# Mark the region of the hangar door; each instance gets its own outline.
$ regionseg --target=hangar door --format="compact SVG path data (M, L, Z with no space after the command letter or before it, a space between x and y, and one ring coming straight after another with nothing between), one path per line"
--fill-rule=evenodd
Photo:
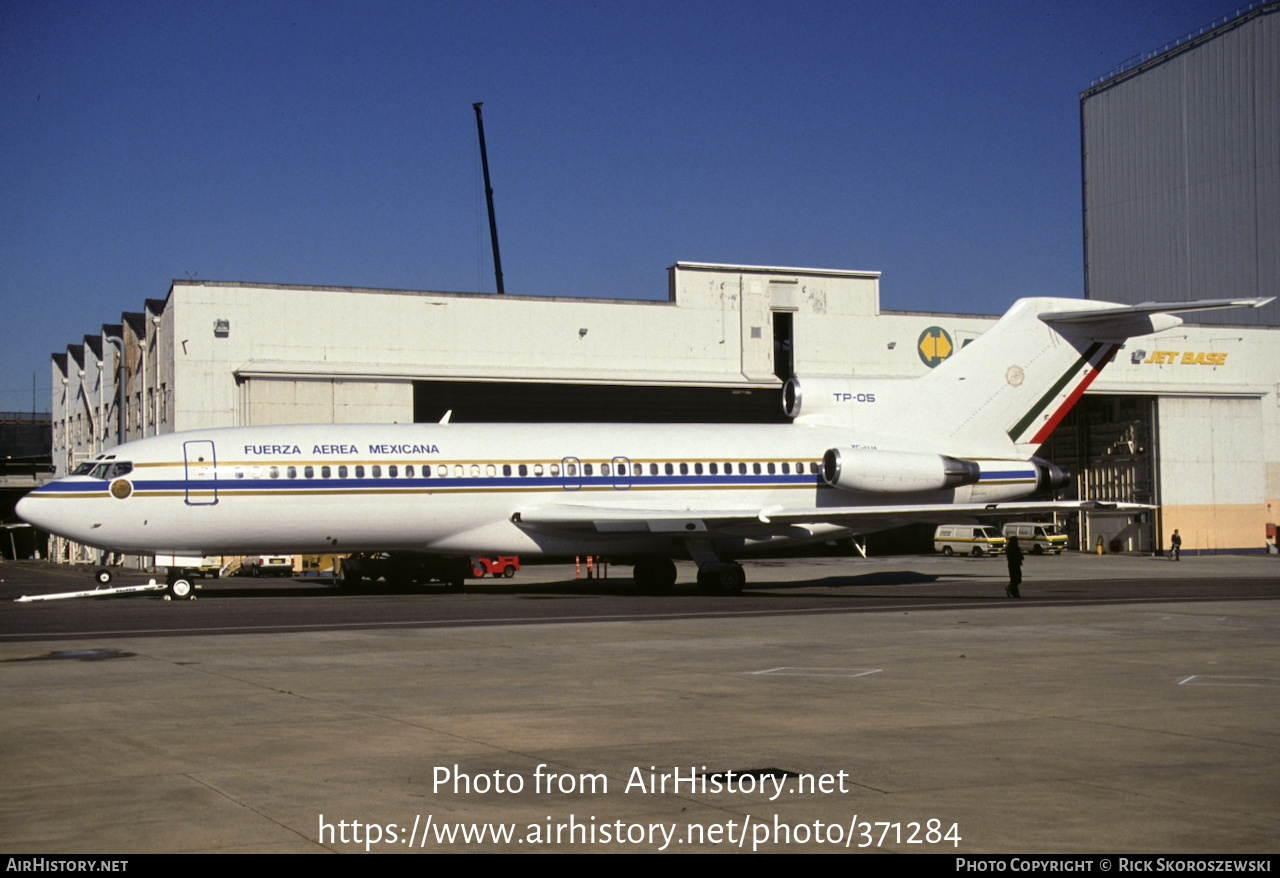
M255 377L240 379L240 424L256 426L282 424L315 423L407 423L413 420L413 384L407 381L395 382L366 380Z

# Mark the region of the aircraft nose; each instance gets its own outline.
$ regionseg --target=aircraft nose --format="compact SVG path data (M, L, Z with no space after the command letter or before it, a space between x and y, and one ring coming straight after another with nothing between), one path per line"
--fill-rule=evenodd
M20 499L16 505L15 512L21 519L38 528L49 530L45 516L41 514L46 504L41 501L45 498L34 497L32 492Z
M58 502L58 498L50 496L44 489L38 488L19 500L15 507L15 512L23 520L44 532L75 538L69 531L75 528L66 519L66 505Z

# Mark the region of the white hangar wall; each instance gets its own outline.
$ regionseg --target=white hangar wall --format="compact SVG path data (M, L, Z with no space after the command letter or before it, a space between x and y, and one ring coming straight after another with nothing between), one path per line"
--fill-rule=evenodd
M777 388L781 382L773 371L772 312L838 316L874 316L878 301L878 273L710 266L679 264L671 269L667 301L639 301L431 293L174 281L164 314L173 321L174 414L171 429L307 421L413 421L413 381L443 379L597 384Z

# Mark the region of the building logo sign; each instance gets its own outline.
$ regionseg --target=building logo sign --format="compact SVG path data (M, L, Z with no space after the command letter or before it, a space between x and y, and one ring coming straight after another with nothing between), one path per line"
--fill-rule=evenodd
M951 338L945 330L936 326L932 326L925 329L920 335L917 346L917 351L923 363L932 369L947 359L954 352L954 346Z
M1131 362L1136 365L1188 365L1225 366L1228 354L1224 352L1170 351L1155 351L1149 355L1144 351L1134 351Z

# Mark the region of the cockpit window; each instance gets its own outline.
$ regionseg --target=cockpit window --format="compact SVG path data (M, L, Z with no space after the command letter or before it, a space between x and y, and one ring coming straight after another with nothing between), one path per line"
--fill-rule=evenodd
M88 474L95 478L106 480L121 477L129 474L133 468L131 462L121 461L105 461L92 466L92 470Z
M76 476L87 475L91 473L95 465L95 462L83 462L75 467L71 474Z

